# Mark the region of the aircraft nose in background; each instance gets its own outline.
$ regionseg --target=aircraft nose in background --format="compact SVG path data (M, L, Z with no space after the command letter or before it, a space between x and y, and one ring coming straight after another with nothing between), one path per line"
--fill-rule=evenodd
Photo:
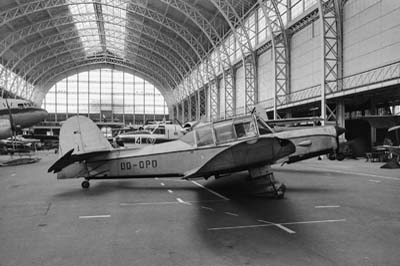
M48 117L48 112L44 109L36 109L38 110L34 111L34 116L32 117L32 121L29 121L33 123L31 124L35 124L40 122L44 120Z
M42 120L46 119L48 116L48 112L44 109L40 109L40 116Z

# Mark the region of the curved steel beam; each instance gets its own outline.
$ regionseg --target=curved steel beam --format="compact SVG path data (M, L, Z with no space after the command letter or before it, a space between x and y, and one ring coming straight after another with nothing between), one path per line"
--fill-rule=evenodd
M66 63L72 62L77 57L83 57L90 58L80 52L80 50L78 47L76 54L68 54L64 56L60 56L62 52L60 54L51 56L52 58L54 57L57 62L53 65L47 65L40 69L35 72L40 73L40 75L31 75L37 78L30 83L34 84L38 84L41 79L47 76L55 70L59 71L63 71L62 67L63 68ZM168 73L162 66L158 66L157 62L151 62L151 69L156 70L158 74L166 79L172 88L176 86L177 84L176 80L171 76ZM141 59L145 62L140 64L149 65L150 62L146 56L140 55L138 59ZM139 61L134 60L136 61L131 63L139 63ZM159 64L163 62L158 62ZM102 55L99 56L102 57Z
M2 40L0 42L0 57L13 46L27 37L38 34L43 35L44 32L47 32L51 29L59 27L73 26L76 22L72 20L70 16L65 16L63 17L55 17L46 21L33 24L23 28L8 35ZM179 42L163 33L156 30L149 26L138 23L134 20L129 19L127 27L128 29L153 38L175 51L177 55L179 55L188 66L191 67L195 64L195 58L196 54L192 53L189 53L188 49ZM63 39L58 36L63 34L68 31L63 31L46 37L50 39L59 40ZM75 35L79 36L76 30L75 34L70 31L70 35ZM23 50L29 49L28 46L24 46ZM43 39L42 43L46 43L45 39Z
M19 72L23 73L25 80L29 76L31 76L30 71L37 68L42 62L47 60L51 55L57 56L58 52L62 52L63 53L68 52L72 49L77 49L81 48L80 42L71 43L61 46L52 50L43 52L39 54L29 61L25 60L26 64ZM169 66L165 66L169 69L174 73L179 73L179 77L175 77L179 80L183 78L184 73L182 73L183 70L176 68L179 63L173 58L170 57L168 53L163 53L163 51L159 51L156 48L153 52L159 56L157 57L164 58L169 64ZM124 44L126 42L139 45L139 48L143 50L139 51L142 52L146 51L151 47L152 43L143 39L133 37L129 37L125 39L119 39L120 43ZM16 73L15 69L11 69L12 71ZM134 54L134 51L130 51L130 53ZM48 45L52 45L52 43L48 43ZM151 54L147 55L151 58ZM89 35L82 35L85 36L91 36ZM137 38L134 41L133 38Z
M206 54L206 51L198 37L194 36L188 29L162 14L148 8L127 0L121 0L128 6L124 10L121 6L117 6L107 3L102 3L102 5L110 6L119 9L121 9L132 14L136 14L149 19L169 29L186 41L196 54L198 54L199 58L203 58ZM39 1L33 1L5 11L0 14L0 27L18 18L54 8L59 7L63 7L71 5L92 4L94 3L92 1L84 0L78 3L66 3L65 0L43 0Z
M205 48L201 44L202 42L181 25L159 13L157 11L151 10L146 7L140 6L126 0L124 1L128 7L124 10L130 13L136 14L152 20L157 23L167 28L179 36L188 43L198 57L200 59L204 58L206 54ZM74 4L65 3L64 0L45 0L38 2L33 2L15 7L17 8L10 9L0 14L0 26L17 18L38 12L57 7L89 3L93 3L84 1ZM121 7L112 5L108 3L103 3L101 4L123 9Z
M228 51L223 40L223 36L220 35L215 28L197 9L190 4L185 1L181 0L161 0L174 8L185 15L189 19L199 28L208 39L217 55L218 59L218 63L222 71L223 79L225 80L225 84L234 84L233 77L233 68ZM212 95L217 98L212 100L214 104L211 105L211 110L212 116L218 116L218 92L214 92ZM189 97L191 107L196 106L196 104L192 103L192 99ZM217 89L217 87L212 87L213 89ZM225 69L229 69L226 72ZM198 91L200 88L198 86Z
M78 39L82 36L88 36L86 35L79 35L74 29L69 31L65 31L54 35L50 35L31 44L23 47L20 51L17 51L16 57L11 57L7 62L5 66L15 72L15 68L16 69L20 63L25 62L27 57L33 54L38 50L56 43L63 42L70 40ZM158 53L166 57L178 68L182 76L188 71L190 67L189 63L184 60L175 50L174 53L170 53L161 46L156 44L157 39L154 39L154 42L141 38L136 37L131 31L126 35L130 38L126 41L131 41L139 43L143 43L142 45L148 49L154 50ZM131 30L129 26L127 28Z
M253 48L248 33L251 29L244 24L242 16L239 16L234 7L234 0L210 0L223 16L228 23L231 29L231 31L235 39L239 46L242 56L243 64L245 72L245 91L246 95L245 106L245 110L248 111L253 107L257 100L257 91L256 62ZM234 84L232 84L233 90L226 90L225 105L227 116L235 115L236 109L236 100Z
M288 38L286 33L285 26L282 20L281 9L287 9L285 2L287 1L279 0L257 0L262 9L272 36L271 37L272 51L274 66L274 109L273 107L274 120L279 117L277 110L278 105L282 105L288 103L288 96L290 93L290 80L289 53L290 51L288 43Z

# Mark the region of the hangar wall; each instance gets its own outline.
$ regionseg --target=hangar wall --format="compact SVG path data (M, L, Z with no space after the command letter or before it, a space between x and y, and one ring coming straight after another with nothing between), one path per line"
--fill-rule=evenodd
M236 89L236 107L237 113L242 113L244 112L245 100L245 90L243 89ZM243 66L241 66L236 70L235 77L235 87L238 88L245 88L245 74Z
M218 86L219 104L219 113L221 117L223 117L225 113L225 94L224 81L222 77L218 82Z
M343 7L343 13L338 16L338 23L342 23L342 39L338 39L339 50L337 54L339 63L343 62L343 82L338 82L338 91L328 93L330 108L335 109L334 105L338 102L336 98L350 97L354 94L387 87L396 84L396 79L400 79L400 74L397 74L400 63L400 18L400 1L394 0L352 0L345 3ZM289 113L303 105L320 105L321 85L323 65L327 66L327 59L324 64L322 49L323 45L329 48L328 38L323 40L321 34L321 27L322 23L316 2L300 15L288 23L287 30L289 45L289 72L287 76L289 80L288 103L278 103L277 108ZM272 54L272 49L268 34L267 38L257 41L256 62L256 73L257 97L256 102L265 103L264 108L271 110L275 87L274 81L275 67ZM242 114L246 99L245 72L240 60L236 62L234 78L236 114ZM221 118L225 117L225 88L220 75L218 103L219 110L217 116ZM332 76L341 77L340 66ZM325 57L331 60L336 51L329 54L325 53ZM331 32L324 34L337 34Z
M369 70L374 68L392 63L400 60L400 1L362 0L353 0L347 2L344 9L343 20L343 54L344 64L343 66L344 76L347 76Z
M293 92L301 90L315 85L320 83L321 67L321 41L319 28L321 23L317 20L293 35L290 41L290 82L291 86L290 91Z
M261 102L273 97L273 64L271 52L271 49L270 49L259 55L257 62L257 71L258 75L257 79L258 91L258 101Z

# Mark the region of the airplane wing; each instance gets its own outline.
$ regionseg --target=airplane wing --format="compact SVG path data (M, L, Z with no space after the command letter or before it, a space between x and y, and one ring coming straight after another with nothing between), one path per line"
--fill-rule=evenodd
M197 177L201 177L213 175L215 171L214 169L222 169L221 173L226 173L234 171L240 171L273 163L279 159L292 153L295 152L295 146L291 141L274 137L261 137L261 138L250 140L245 140L228 147L205 162L200 166L198 168L192 169L184 173L184 179L188 179Z

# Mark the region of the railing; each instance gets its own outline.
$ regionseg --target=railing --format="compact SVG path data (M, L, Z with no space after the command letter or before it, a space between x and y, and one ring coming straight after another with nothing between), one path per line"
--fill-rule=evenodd
M348 90L368 85L371 85L395 79L400 77L400 62L390 64L370 70L356 74L343 78L343 90Z
M388 81L400 78L400 61L359 73L346 77L338 81L340 85L341 81L343 86L341 91L346 91L357 88L365 86L377 84ZM284 104L278 104L277 108L284 106L288 104L293 104L298 103L303 101L312 100L320 97L321 93L321 88L320 84L313 86L296 91L289 94L285 96L280 96L280 102ZM273 109L274 100L273 98L269 98L258 103L265 109ZM248 113L244 106L236 107L236 115L242 115ZM218 117L218 119L225 119L225 113L221 112ZM327 94L327 95L335 93L336 91Z

